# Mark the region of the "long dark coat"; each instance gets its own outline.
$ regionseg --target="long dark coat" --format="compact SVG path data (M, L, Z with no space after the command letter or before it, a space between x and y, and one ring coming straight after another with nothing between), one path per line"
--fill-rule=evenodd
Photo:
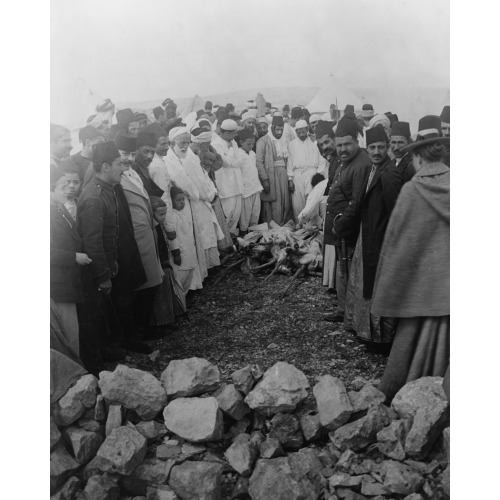
M51 202L50 207L50 298L56 302L75 303L83 301L83 292L81 276L81 269L76 263L76 253L83 252L82 248L82 240L76 229L76 223L63 205Z
M400 170L402 178L402 183L404 184L412 179L415 173L415 169L413 165L412 157L411 153L407 153L396 166Z
M376 272L382 246L388 222L403 184L401 172L387 156L385 161L377 167L371 183L363 198L360 206L363 260L363 297L369 300L372 296Z
M331 240L325 242L325 243L340 246L342 237L346 240L347 246L354 247L359 233L359 225L360 221L356 209L355 200L362 198L370 170L371 164L367 153L360 148L356 154L349 162L343 163L341 162L337 168L327 201L327 212L325 220L325 239L327 235L332 235ZM342 218L343 224L339 228L335 225L337 234L333 235L333 221L338 214L342 214Z

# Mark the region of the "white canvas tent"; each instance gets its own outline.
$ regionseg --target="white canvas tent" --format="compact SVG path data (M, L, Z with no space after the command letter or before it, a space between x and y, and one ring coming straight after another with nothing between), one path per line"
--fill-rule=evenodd
M347 104L353 105L356 111L361 110L362 106L362 101L355 95L353 91L338 80L334 76L330 76L325 84L307 104L306 107L310 113L325 113L329 111L331 104L336 104L339 110L343 110Z
M205 104L205 100L203 100L197 93L182 109L180 116L184 118L189 114L192 112L196 112L201 109L204 109ZM178 105L180 108L179 104Z

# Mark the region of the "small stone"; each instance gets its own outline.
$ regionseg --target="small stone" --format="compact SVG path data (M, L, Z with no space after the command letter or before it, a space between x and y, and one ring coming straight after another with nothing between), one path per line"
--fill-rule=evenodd
M120 490L117 479L111 477L107 474L101 475L96 475L91 477L86 484L84 491L85 498L95 500L118 500L120 497Z
M307 478L312 481L314 487L313 489L319 492L320 483L324 480L321 472L323 468L321 461L317 457L315 450L308 448L304 448L295 453L291 453L288 457L288 461L292 472L296 478Z
M186 440L194 442L215 441L221 439L223 434L223 419L221 411L218 408L217 400L211 396L206 398L179 398L172 401L168 404L163 413L165 421L165 425L167 429Z
M275 499L292 500L317 499L319 495L319 479L317 483L306 476L301 476L293 472L287 457L281 457L268 460L266 459L259 459L249 482L249 494L253 500L266 500Z
M106 419L106 408L104 399L102 395L98 394L96 398L96 402L94 410L94 419L99 422L104 422Z
M369 407L385 402L386 395L371 385L367 383L359 392L351 391L347 393L353 409L353 416L359 417L365 414Z
M106 421L105 432L106 437L110 435L113 430L121 426L123 422L123 409L121 405L117 404L110 404Z
M93 419L80 419L78 422L79 427L85 430L93 432L100 432L104 429L103 428L102 424Z
M359 391L367 384L367 380L361 377L356 377L351 383L351 385L355 391Z
M321 436L322 432L320 422L319 415L303 415L299 421L302 432L306 441L313 441L317 439Z
M418 492L424 483L424 479L422 475L417 472L406 465L392 460L387 460L382 463L381 468L382 475L384 476L384 482L383 484L388 493L394 493L407 495L414 492Z
M322 474L325 478L330 478L332 475L333 477L334 472L332 468L330 468L324 467L321 472Z
M173 490L167 485L160 485L156 486L149 486L147 489L147 500L179 500L179 498Z
M218 386L220 382L220 373L218 368L205 359L194 357L189 359L175 360L171 361L161 375L161 382L169 398L175 398L200 395L215 390Z
M51 500L72 500L76 499L77 495L81 490L81 481L75 476L71 476L64 484L60 490L56 494L51 496Z
M233 443L239 443L248 442L250 439L250 435L246 433L242 433L238 435L233 439Z
M135 411L140 418L144 420L152 420L164 407L167 401L167 396L161 383L151 373L121 365L119 364L113 372L108 371L104 371L100 373L99 385L102 395L108 403L120 404L126 408Z
M381 452L388 457L396 460L403 461L406 455L404 448L406 437L411 427L411 421L405 419L401 420L395 420L388 426L377 433L377 441L380 443L378 447Z
M278 348L279 347L276 343L272 343L267 346L267 349L273 350Z
M269 433L269 438L276 438L279 442L284 450L299 450L303 444L303 438L298 420L294 415L280 413L275 415L271 421L271 429Z
M345 425L333 432L328 433L333 444L338 448L342 450L351 449L355 451L359 451L372 443L376 441L377 433L390 423L393 417L391 410L382 404L371 407L365 417Z
M261 379L244 400L250 408L268 416L283 412L291 412L303 401L307 398L307 391L309 384L306 376L299 370L292 365L284 362L278 362L266 371Z
M440 435L449 423L449 403L442 387L443 377L424 377L408 383L394 396L391 406L402 418L413 420L413 424L406 438L405 445L405 450L408 456L417 459L424 459Z
M330 488L339 487L359 487L361 484L363 479L362 476L352 476L347 473L338 472L330 477L329 482Z
M267 438L260 446L260 454L261 458L268 459L279 457L284 455L284 452L277 438Z
M248 489L249 487L249 478L240 476L237 481L232 491L231 496L231 500L246 500L251 497L249 497Z
M50 417L50 451L54 451L53 450L59 442L61 435L61 434L59 430L52 417Z
M66 393L55 405L54 410L54 420L57 425L62 426L69 426L77 420L84 414L86 410L94 406L96 401L97 393L97 380L92 374L88 374L81 377Z
M373 482L363 482L361 485L361 494L369 496L384 495L388 493L386 489L382 484Z
M241 394L233 384L229 384L222 387L213 394L217 401L220 409L226 414L236 420L242 419L245 415L249 413L250 409L244 401L243 397Z
M264 373L264 372L260 366L261 365L256 364L252 364L254 365L251 365L251 372L253 377L255 381L258 381L263 377Z
M349 469L350 473L357 475L370 474L379 470L379 465L372 460L365 459L359 464L353 464Z
M159 459L163 460L167 460L171 458L175 458L181 454L181 449L177 446L173 446L164 444L157 446L156 453L156 457Z
M97 453L97 457L101 459L100 468L105 472L111 472L126 475L130 474L144 459L146 452L146 439L137 431L125 426L114 429L104 442Z
M156 458L146 458L143 462L136 467L131 474L123 479L123 487L129 494L136 495L147 495L147 486L151 484L161 485L167 482L172 465Z
M50 485L51 493L55 492L60 486L64 484L66 480L76 472L80 465L66 450L61 444L50 454Z
M265 437L263 433L259 431L253 431L250 437L249 441L253 444L258 448L259 448L262 443L265 439Z
M424 500L424 499L420 494L416 493L413 493L405 497L404 498L403 500Z
M234 443L228 448L224 454L228 462L234 470L236 470L241 476L248 476L251 474L254 463L258 456L258 452L256 446L249 442L244 443Z
M218 464L211 462L197 461L199 462L187 462L173 467L170 474L169 485L181 499L219 500L221 496L221 481L222 467Z
M232 373L231 378L236 389L242 393L246 395L250 392L255 382L252 372L252 368L251 365L248 365L243 368Z
M350 449L348 449L341 455L336 464L334 470L336 472L344 472L348 473L353 465L357 462L359 457L355 452Z
M365 496L351 490L351 489L343 487L340 487L336 489L336 493L341 500L366 500ZM374 499L369 499L372 500Z
M252 419L252 428L255 430L261 430L265 428L266 420L266 416L257 412L253 412Z
M178 446L180 444L178 440L176 439L166 439L164 442L164 444L174 446Z
M142 421L138 423L137 422L136 426L137 431L143 435L147 440L149 442L155 441L158 437L158 429L155 421Z
M67 427L63 433L64 438L71 447L74 457L79 464L85 464L93 458L97 452L103 441L103 439L100 434L77 427Z
M317 402L320 422L322 426L332 431L336 430L348 421L353 411L353 409L343 382L339 379L330 375L325 375L320 377L318 383L313 387L313 392Z
M189 458L193 456L198 455L206 451L206 447L203 445L197 444L199 445L194 445L190 443L184 443L181 448L182 454L188 458Z

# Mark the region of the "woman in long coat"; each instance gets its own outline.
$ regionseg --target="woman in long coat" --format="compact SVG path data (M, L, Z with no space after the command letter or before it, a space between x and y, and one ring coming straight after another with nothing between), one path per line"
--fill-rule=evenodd
M450 217L450 170L443 162L446 152L445 145L450 139L442 137L439 116L426 116L420 120L417 141L404 149L413 153L413 163L416 170L415 176L403 186L388 225L375 280L374 293L371 311L375 315L397 318L398 324L392 349L379 388L391 400L400 388L408 382L424 376L444 376L449 365L450 339L450 281L449 264L450 246L449 239Z

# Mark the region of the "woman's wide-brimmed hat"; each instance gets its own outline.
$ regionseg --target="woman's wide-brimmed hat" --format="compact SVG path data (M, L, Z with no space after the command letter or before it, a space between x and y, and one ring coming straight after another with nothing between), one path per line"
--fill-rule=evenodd
M407 146L401 149L401 153L406 153L411 151L418 147L428 144L436 143L440 143L448 146L450 142L450 137L443 137L441 127L441 117L434 115L427 115L419 120L418 133L415 141Z

